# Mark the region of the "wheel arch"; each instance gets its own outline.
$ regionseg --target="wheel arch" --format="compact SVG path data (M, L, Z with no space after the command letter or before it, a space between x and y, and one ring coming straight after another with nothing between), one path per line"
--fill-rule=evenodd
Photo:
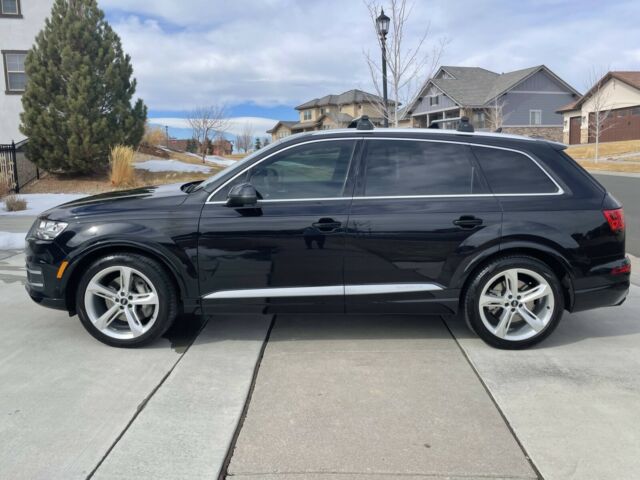
M134 243L122 242L98 245L83 252L82 255L75 259L69 264L68 275L65 287L65 300L67 308L70 314L76 314L75 309L77 292L77 288L83 273L89 265L99 258L112 254L123 253L129 253L143 256L158 262L168 275L171 281L178 292L178 303L180 310L183 307L185 298L187 298L187 288L183 280L165 254L158 251L145 245L144 246Z

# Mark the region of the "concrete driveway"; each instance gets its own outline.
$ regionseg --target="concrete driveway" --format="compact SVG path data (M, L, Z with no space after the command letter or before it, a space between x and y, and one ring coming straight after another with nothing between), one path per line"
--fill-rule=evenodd
M469 334L460 319L404 317L301 316L214 318L207 321L186 318L153 347L135 350L107 348L88 335L75 317L34 305L23 292L24 271L22 254L0 254L0 436L0 477L57 479L100 478L163 479L235 477L247 479L382 479L487 478L608 479L633 478L640 468L640 288L634 286L627 302L620 307L566 316L552 337L536 348L515 352L494 350Z

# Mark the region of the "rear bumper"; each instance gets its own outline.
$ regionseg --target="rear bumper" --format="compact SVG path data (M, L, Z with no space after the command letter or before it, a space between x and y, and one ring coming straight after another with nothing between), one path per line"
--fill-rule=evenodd
M610 273L615 269L631 265L628 256L623 259L618 260L600 265L594 268L589 272L588 281L583 283L583 287L574 291L574 299L572 307L569 311L576 312L603 307L620 305L625 301L629 291L630 285L630 272L619 274Z

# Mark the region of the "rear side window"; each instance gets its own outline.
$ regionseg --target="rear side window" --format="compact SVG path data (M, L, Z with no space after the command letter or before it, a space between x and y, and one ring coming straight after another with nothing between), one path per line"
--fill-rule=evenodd
M534 194L557 193L558 188L545 172L531 159L523 154L512 151L481 147L472 147L490 188L494 194Z
M364 196L462 195L486 192L472 157L471 149L467 145L421 141L388 140L372 140L367 142L367 152Z

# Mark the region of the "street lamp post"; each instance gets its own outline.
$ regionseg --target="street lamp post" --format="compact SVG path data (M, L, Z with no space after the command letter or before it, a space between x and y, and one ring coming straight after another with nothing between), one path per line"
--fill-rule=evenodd
M383 87L384 117L384 127L388 129L389 125L388 116L389 118L388 105L387 82L387 68L386 45L386 37L389 31L390 18L384 14L383 8L381 9L381 13L376 20L376 25L378 33L380 37L382 54L382 65Z
M169 135L168 126L165 126L166 144L166 148L169 148Z

